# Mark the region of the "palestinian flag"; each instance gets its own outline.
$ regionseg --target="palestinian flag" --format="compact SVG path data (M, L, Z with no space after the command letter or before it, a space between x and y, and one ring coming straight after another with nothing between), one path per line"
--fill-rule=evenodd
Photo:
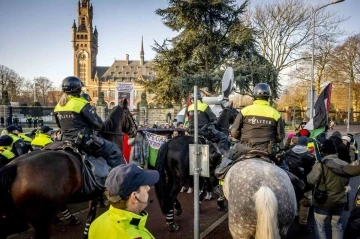
M320 95L315 103L314 107L314 111L313 118L308 122L304 128L309 130L311 132L311 136L310 137L314 138L320 134L321 133L325 131L325 126L329 125L328 124L328 115L330 107L331 92L332 88L332 83L329 83L324 89Z
M147 131L143 131L149 144L149 155L148 164L154 167L156 167L155 166L159 148L160 150L161 145L167 142L167 137L151 133Z
M191 98L189 93L188 96L185 112L184 121L184 128L188 128L189 121L188 108L191 104Z

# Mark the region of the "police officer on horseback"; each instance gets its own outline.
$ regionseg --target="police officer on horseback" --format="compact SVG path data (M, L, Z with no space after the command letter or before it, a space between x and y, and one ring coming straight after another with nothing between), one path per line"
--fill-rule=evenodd
M217 130L214 125L217 125L217 120L216 116L208 105L202 101L202 96L200 92L197 93L198 125L198 130L199 134L203 135L204 137L212 142L218 143L219 147L225 150L228 150L228 139L226 135L222 132ZM189 128L191 133L195 132L194 131L194 96L191 97L192 103L188 108L188 113L190 117L189 122Z
M232 137L241 141L231 151L229 155L230 159L235 159L250 148L260 150L266 152L271 156L275 156L277 149L277 143L279 143L285 138L285 130L284 121L277 110L270 106L269 100L271 96L271 89L269 85L265 83L260 83L255 86L253 93L254 100L253 104L242 109L236 118L232 127L231 132Z
M124 162L124 160L119 148L114 143L99 137L94 134L95 131L99 131L101 128L103 123L100 117L97 116L95 111L88 101L80 97L81 89L84 85L80 79L71 75L63 80L62 85L63 94L59 102L56 106L54 111L57 125L61 128L63 140L72 142L76 144L78 148L88 154L98 157L102 157L106 160L110 167L114 167Z
M285 138L285 128L284 121L277 110L270 106L269 100L271 96L271 90L269 85L265 83L260 83L255 86L253 94L254 98L253 104L243 108L237 116L231 130L231 134L233 138L240 140L240 143L236 145L235 149L230 153L229 158L234 159L249 149L255 149L267 152L270 156L275 156L277 149L277 143L279 143Z

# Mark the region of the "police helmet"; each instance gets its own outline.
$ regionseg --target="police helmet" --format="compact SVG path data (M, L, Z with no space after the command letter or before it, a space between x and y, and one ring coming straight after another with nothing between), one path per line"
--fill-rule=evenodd
M197 92L197 98L198 100L202 100L202 98L203 98L201 93L199 92ZM191 100L194 100L194 94L191 95Z
M81 97L88 101L89 102L93 101L92 100L89 94L85 93L81 93L80 97Z
M261 99L264 100L268 100L271 96L271 89L269 85L265 83L260 83L255 86L253 94L255 100Z
M76 77L72 76L69 76L64 79L62 83L62 88L64 93L67 93L71 95L74 94L79 94L81 91L81 89L84 85L80 79Z

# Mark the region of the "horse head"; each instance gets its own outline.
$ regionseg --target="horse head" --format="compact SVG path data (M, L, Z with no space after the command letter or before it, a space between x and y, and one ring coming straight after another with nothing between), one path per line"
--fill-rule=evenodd
M217 128L223 132L228 135L230 124L231 126L234 122L238 113L237 109L233 107L233 102L231 101L225 106L221 105L223 110L220 114L218 121L218 123Z

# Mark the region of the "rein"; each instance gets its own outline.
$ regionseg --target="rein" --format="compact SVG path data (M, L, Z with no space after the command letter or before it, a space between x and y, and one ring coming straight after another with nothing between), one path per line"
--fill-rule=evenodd
M98 131L103 134L117 135L122 135L122 133L118 133L107 131Z

